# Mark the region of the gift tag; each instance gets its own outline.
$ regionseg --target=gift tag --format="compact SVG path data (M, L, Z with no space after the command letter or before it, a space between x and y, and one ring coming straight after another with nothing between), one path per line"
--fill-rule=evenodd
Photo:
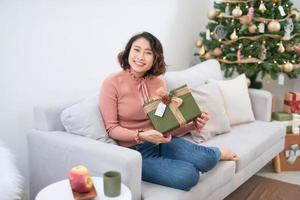
M280 73L278 76L278 84L280 85L284 85L284 78L285 78L283 73Z
M210 34L210 30L207 30L206 33L206 38L207 40L211 40Z
M259 33L264 33L265 31L265 24L264 23L260 23L258 27L259 31Z
M155 115L159 117L162 117L165 111L166 107L166 105L161 102L161 104L160 102L155 112Z
M279 6L278 8L281 15L281 16L285 16L286 14L282 6Z

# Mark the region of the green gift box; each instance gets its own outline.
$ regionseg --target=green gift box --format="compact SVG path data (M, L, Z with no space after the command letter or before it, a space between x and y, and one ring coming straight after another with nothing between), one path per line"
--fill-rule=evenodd
M158 92L158 98L152 99L144 104L144 109L151 121L154 127L154 129L162 133L166 133L170 131L180 127L182 125L192 121L196 118L201 115L201 112L187 85L184 85L180 87L172 90L168 93L160 88L160 92ZM162 116L156 116L157 109L161 104L166 105Z
M272 118L273 120L284 121L289 121L293 119L292 115L291 113L283 112L272 112Z

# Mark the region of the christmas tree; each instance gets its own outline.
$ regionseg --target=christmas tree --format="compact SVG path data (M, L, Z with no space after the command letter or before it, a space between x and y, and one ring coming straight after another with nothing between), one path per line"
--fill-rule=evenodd
M296 78L300 72L300 15L298 10L293 7L293 3L289 0L223 0L225 1L214 2L214 10L208 13L209 21L206 32L200 33L200 37L196 44L200 52L196 54L201 61L213 58L217 59L220 63L226 77L230 77L236 72L239 74L245 73L248 78L248 82L252 88L261 88L262 84L256 80L259 74L262 79L268 74L272 79L283 78L285 73L289 78Z

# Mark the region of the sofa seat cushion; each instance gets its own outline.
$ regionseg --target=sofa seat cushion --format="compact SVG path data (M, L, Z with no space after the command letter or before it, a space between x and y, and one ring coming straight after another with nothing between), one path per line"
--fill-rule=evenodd
M239 159L237 162L237 166L236 170L239 171L241 170L258 157L264 152L266 152L269 148L280 140L285 134L285 126L280 122L273 121L275 122L254 121L254 122L233 126L231 132L221 135L216 136L210 140L207 141L201 144L207 146L216 146L222 148L229 148L235 152L238 155Z
M199 199L205 199L206 195L211 193L216 190L223 185L229 182L233 177L235 173L235 162L231 161L222 161L213 169L206 173L200 175L199 183L191 189L191 190L187 192L182 190L175 189L147 182L142 182L142 192L143 200L171 199L174 200L191 199L195 199L196 196L198 200ZM217 182L214 180L218 180Z

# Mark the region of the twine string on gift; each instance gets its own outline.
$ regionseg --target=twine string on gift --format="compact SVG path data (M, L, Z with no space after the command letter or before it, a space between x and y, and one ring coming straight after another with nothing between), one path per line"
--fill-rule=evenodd
M176 119L180 125L182 125L186 123L186 119L183 116L179 109L180 106L182 105L183 101L179 96L183 95L189 92L189 89L186 87L180 89L175 92L168 93L164 88L159 88L156 92L158 96L159 97L154 98L152 103L149 104L144 107L144 108L147 114L148 113L156 109L159 103L161 102L169 106L170 109Z

